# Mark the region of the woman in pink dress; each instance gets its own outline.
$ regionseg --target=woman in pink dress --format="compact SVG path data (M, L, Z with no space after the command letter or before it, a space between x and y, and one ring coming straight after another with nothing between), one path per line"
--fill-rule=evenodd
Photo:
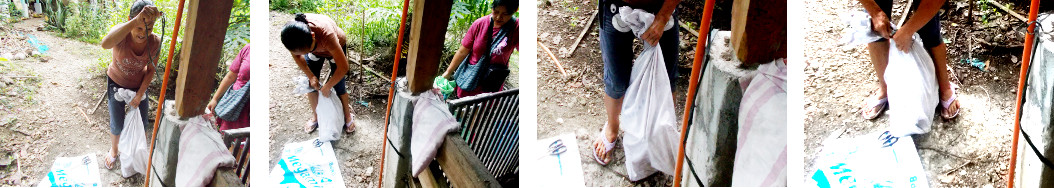
M218 88L211 100L206 107L214 113L216 105L228 90L227 88L234 90L240 89L248 83L250 79L250 57L249 59L250 45L245 45L229 66L229 72L225 75ZM218 119L219 129L221 131L231 129L235 129L249 127L249 112L250 107L247 99L236 121L227 121L222 119Z

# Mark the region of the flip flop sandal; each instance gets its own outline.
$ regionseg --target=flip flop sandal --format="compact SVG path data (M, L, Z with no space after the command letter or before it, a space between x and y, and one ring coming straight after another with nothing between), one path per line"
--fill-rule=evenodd
M355 131L353 126L355 123L355 115L349 113L351 121L350 121L344 125L344 132L347 134L354 133Z
M115 166L117 161L119 158L111 156L109 151L108 153L107 151L106 157L104 162L104 166L109 170L115 169L114 168Z
M882 98L880 99L870 99L865 105L861 111L861 117L868 120L872 120L876 118L886 111L888 106L888 98ZM875 109L874 114L868 114L869 110L873 110L871 109Z
M309 119L309 121L305 123L305 125L304 129L305 133L311 133L317 129L319 125L320 124L316 121L310 121Z
M606 154L607 152L609 156L609 160L610 160L611 151L613 150L615 146L615 142L613 141L608 141L602 133L599 137L600 141L603 141L605 152ZM605 166L609 163L612 161L606 161L605 161L601 159L596 150L596 146L594 143L594 148L591 152L596 162L597 162L603 166Z
M945 115L945 110L949 108L953 103L957 102L957 94L953 94L952 97L947 100L942 100L941 103L942 109L941 113L941 117L946 120L948 120L956 118L961 108L956 108L956 110L950 115Z

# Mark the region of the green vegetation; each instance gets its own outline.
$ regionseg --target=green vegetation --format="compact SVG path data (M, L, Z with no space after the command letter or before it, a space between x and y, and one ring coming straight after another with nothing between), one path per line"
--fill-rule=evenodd
M270 10L292 14L297 13L313 13L326 15L333 19L348 35L349 49L361 55L366 59L371 59L378 62L392 62L395 50L394 48L397 38L402 8L402 0L346 0L324 1L300 0L270 0ZM449 21L449 25L444 44L442 61L446 62L450 60L458 48L465 33L472 23L477 19L490 14L490 5L493 0L454 0ZM404 49L400 56L404 56L408 49ZM283 22L280 20L272 20L272 22ZM410 15L413 11L410 6ZM409 19L407 26L411 25Z
M97 5L84 2L80 3L61 4L59 0L40 0L46 2L53 1L57 3L44 7L47 20L47 29L58 32L60 36L94 44L98 44L112 26L125 22L129 19L130 7L134 1L120 1L115 4L110 1L98 1ZM172 39L178 5L178 0L155 0L154 3L163 14L163 18L157 21L152 32L162 37L162 44L158 61L153 85L160 85L165 65L169 58L175 58L172 62L178 62L186 21L180 27L180 34L176 39L177 43L172 55L168 54L170 43ZM217 78L222 77L226 72L227 62L233 59L244 45L249 44L249 0L234 0L234 6L231 15L227 32L224 40L223 53L218 69ZM107 49L106 57L97 59L90 71L98 75L105 75L105 70L111 60ZM184 20L189 10L184 8ZM174 71L178 71L179 66L173 66Z
M39 86L41 80L36 73L23 66L13 62L0 59L0 74L0 88L0 95L6 95L10 97L0 97L0 111L16 108L22 105L30 105L35 104L36 100L33 100ZM11 77L13 76L21 76L19 77Z

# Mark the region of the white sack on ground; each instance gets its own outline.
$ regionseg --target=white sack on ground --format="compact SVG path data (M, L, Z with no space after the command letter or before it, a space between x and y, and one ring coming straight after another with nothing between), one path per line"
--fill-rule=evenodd
M176 187L202 187L210 183L216 170L220 167L227 167L234 166L236 160L226 147L219 132L206 120L200 116L189 119L186 125L182 127L179 143L179 150L176 168L175 183Z
M340 138L342 130L343 132L344 118L344 109L339 97L335 92L335 90L331 89L328 97L323 96L319 91L318 102L316 108L319 136L320 140L327 142L341 139Z
M412 123L411 151L412 161L412 175L415 177L427 167L429 163L433 160L447 133L457 130L459 125L453 115L449 112L448 105L444 102L437 89L433 89L422 93L416 99L414 106Z
M882 134L887 131L881 131L852 138L844 138L834 139L838 134L834 134L825 141L819 154L814 163L816 167L815 172L807 176L806 187L830 188L869 187L903 187L928 188L929 186L926 170L924 168L914 143L911 137L892 137Z
M74 157L57 157L50 169L47 173L37 185L37 187L101 187L100 165L97 161L95 154L88 154Z
M149 153L148 142L145 136L145 129L141 115L140 110L137 106L132 106L125 112L124 127L119 138L118 145L121 175L126 178L136 174L145 174L147 166L147 161ZM137 91L121 88L119 88L114 97L116 100L128 103L135 97ZM145 100L145 95L141 101Z
M935 68L933 62L917 34L913 34L912 48L906 52L896 49L896 43L891 40L887 66L884 77L887 85L887 93L890 117L890 133L895 136L903 136L927 133L930 129L939 99L937 82L935 75ZM844 18L850 26L844 30L842 41L848 44L866 44L882 38L871 29L871 20L867 13L857 11Z
M759 187L783 187L787 185L787 92L786 82L787 72L785 60L779 59L771 63L761 65L752 76L743 77L744 94L740 102L740 108L738 118L739 125L737 146L732 178L732 186Z
M677 141L679 137L670 82L660 46L651 46L645 43L645 49L634 61L631 74L630 83L625 95L620 117L621 127L625 132L623 140L626 157L626 166L630 180L635 181L642 179L657 171L672 175L674 171ZM654 15L638 9L632 9L628 7L621 7L618 14L612 18L617 30L624 32L633 31L638 37L652 22ZM672 20L666 24L666 29L672 28Z
M346 186L337 160L330 142L326 142L315 139L305 141L285 144L282 148L279 160L276 165L272 167L267 182L275 187L297 188L304 187L344 187Z

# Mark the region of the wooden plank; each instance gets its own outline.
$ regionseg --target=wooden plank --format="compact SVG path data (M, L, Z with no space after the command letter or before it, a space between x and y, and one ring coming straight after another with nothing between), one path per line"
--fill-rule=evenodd
M210 1L198 0L190 0L185 33L180 58L178 76L176 82L176 107L179 117L190 117L203 114L205 107L210 99L212 93L217 87L216 73L218 64L222 55L222 47L233 5L233 0L214 0Z
M431 168L429 168L424 170L417 176L420 184L419 186L423 188L441 188L445 186L443 186L439 184L440 181L434 175Z
M786 1L772 0L738 0L733 2L731 30L732 31L731 46L735 51L737 58L747 66L751 66L772 61L778 58L786 58L787 29L786 18L787 18Z
M570 52L567 55L569 56L573 54L575 54L574 53L578 47L581 41L588 32L592 27L594 20L598 15L599 11L594 11L594 12L587 23L574 43L572 48Z
M241 183L241 180L234 171L236 169L225 167L219 167L215 172L212 181L207 185L210 187L244 187L245 185Z
M407 70L406 71L409 88L410 92L415 94L426 91L432 88L432 82L434 77L438 75L444 40L450 13L453 4L453 0L414 0L414 7L413 20L410 32Z
M489 172L463 139L458 138L457 134L448 134L445 138L436 155L436 160L446 175L452 187L500 187L496 179Z

